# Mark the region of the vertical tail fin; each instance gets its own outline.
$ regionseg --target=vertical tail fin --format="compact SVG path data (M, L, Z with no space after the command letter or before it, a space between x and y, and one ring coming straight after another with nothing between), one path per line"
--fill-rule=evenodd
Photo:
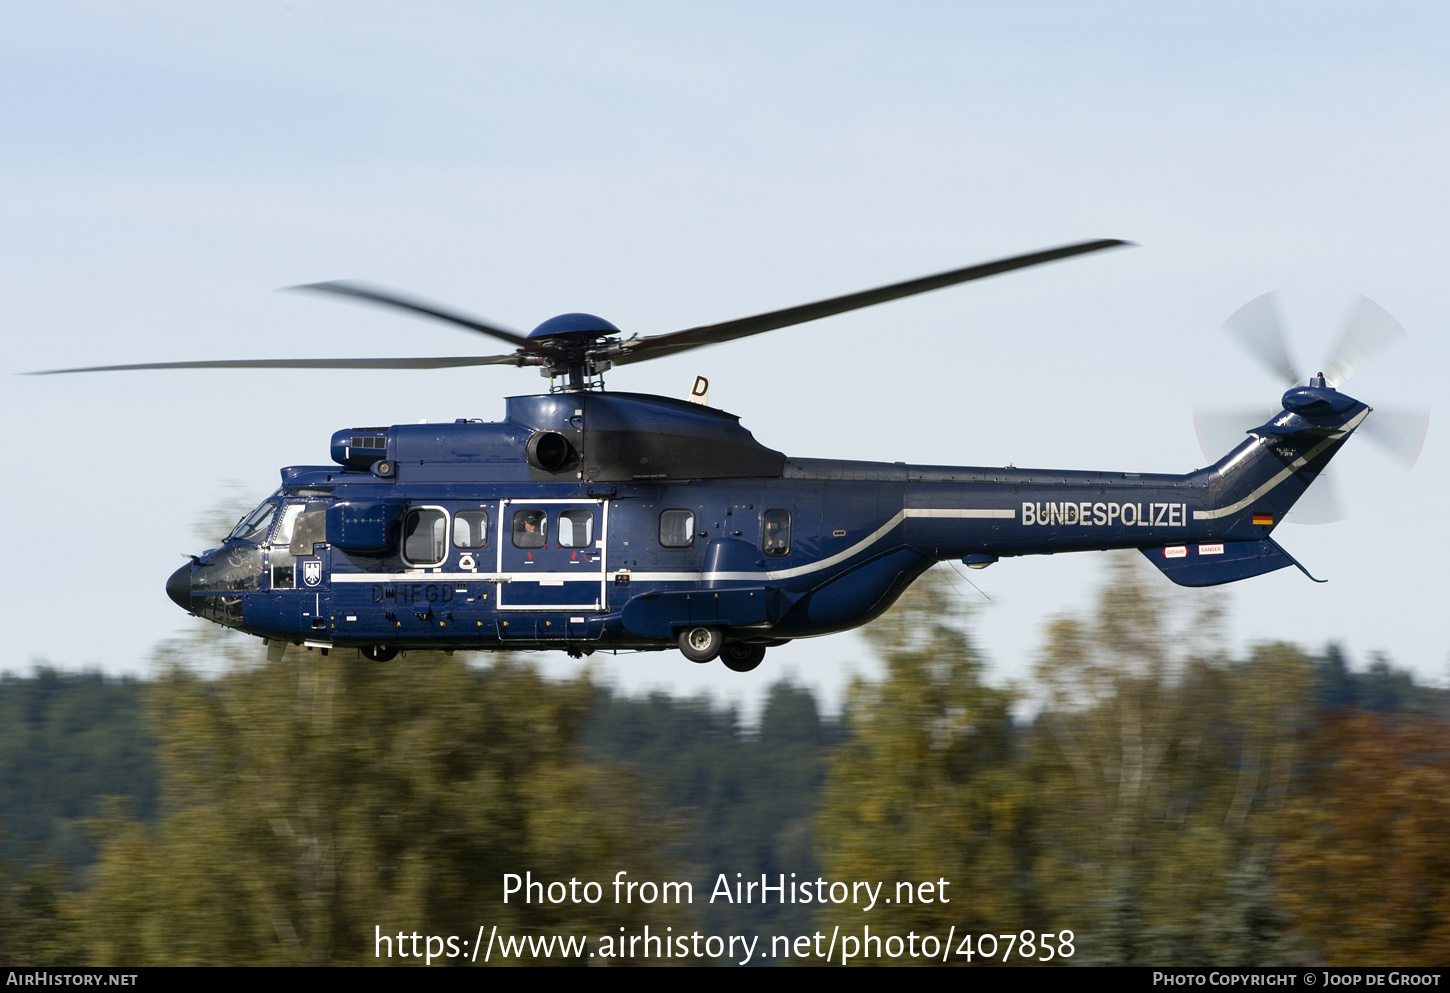
M1289 390L1283 397L1283 412L1251 431L1247 440L1205 472L1209 475L1206 509L1194 511L1194 521L1218 523L1225 538L1240 540L1263 539L1295 503L1370 412L1370 407L1325 385L1318 376L1307 386Z

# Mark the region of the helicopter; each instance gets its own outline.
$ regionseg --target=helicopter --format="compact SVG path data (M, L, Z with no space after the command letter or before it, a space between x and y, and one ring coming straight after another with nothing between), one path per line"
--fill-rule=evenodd
M760 665L770 647L861 626L884 612L916 578L937 562L955 560L979 570L1007 557L1089 550L1137 548L1172 582L1193 588L1239 581L1292 566L1315 578L1271 537L1275 527L1372 410L1322 374L1286 390L1279 410L1210 466L1187 474L965 467L790 457L759 442L736 415L707 406L708 383L699 378L689 399L603 390L609 368L717 344L997 274L1131 244L1117 239L1098 239L1015 256L764 314L641 338L585 312L558 315L523 334L439 305L365 284L332 281L299 287L445 322L513 345L509 353L485 356L169 362L54 370L39 374L166 369L430 369L488 365L535 366L549 381L548 393L508 398L503 421L351 427L332 434L329 464L284 467L279 489L241 519L219 547L194 555L164 583L169 599L195 616L263 638L270 658L278 661L289 644L323 650L352 649L383 663L408 650L562 650L572 655L676 648L689 660L747 673Z

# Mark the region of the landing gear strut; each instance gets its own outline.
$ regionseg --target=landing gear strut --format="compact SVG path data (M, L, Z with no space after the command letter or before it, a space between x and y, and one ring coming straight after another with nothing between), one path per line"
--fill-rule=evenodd
M390 661L397 656L399 650L396 646L372 645L358 649L363 657L373 661L382 662Z

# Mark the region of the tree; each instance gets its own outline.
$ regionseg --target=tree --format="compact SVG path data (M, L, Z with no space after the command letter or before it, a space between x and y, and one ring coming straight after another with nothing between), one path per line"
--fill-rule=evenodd
M1038 721L1034 754L1038 821L1036 875L1040 893L1055 904L1063 918L1079 921L1085 960L1121 964L1265 963L1296 954L1286 934L1287 919L1276 901L1270 864L1273 837L1294 780L1299 736L1311 714L1312 671L1307 657L1289 646L1259 646L1245 665L1230 664L1216 639L1217 601L1197 590L1185 595L1157 584L1138 561L1119 558L1092 618L1063 618L1052 625L1035 673L1047 704Z
M1308 791L1296 798L1281 855L1279 883L1296 920L1296 929L1321 949L1326 964L1366 966L1450 965L1450 724L1436 719L1368 713L1350 713L1328 723L1316 738L1323 759Z
M70 923L63 915L63 888L66 877L63 867L49 861L38 861L22 868L0 859L0 966L62 965L80 961L75 951L66 941Z
M771 687L756 733L740 727L734 709L713 707L708 699L676 700L659 692L641 700L601 693L585 733L584 744L600 760L630 763L652 786L661 807L658 816L679 825L669 854L705 893L711 893L721 871L758 881L763 873L774 883L780 875L817 878L811 823L824 775L826 751L841 738L836 724L821 719L811 692L782 681ZM763 904L757 899L751 903L709 904L710 927L721 933L798 934L810 931L812 906L774 902Z
M870 922L902 937L912 930L944 937L953 924L959 932L987 930L1017 919L1022 909L1013 844L1021 825L1022 784L1014 775L1012 756L1012 692L983 684L981 661L966 632L969 610L938 573L929 573L911 587L894 608L867 629L866 636L886 665L886 679L875 683L858 680L851 687L842 724L850 737L832 753L817 826L822 866L827 879L882 881L884 896L894 901L871 916ZM895 883L935 882L949 880L948 901L896 903ZM838 911L826 911L819 923L845 924Z
M456 657L412 652L381 666L355 653L289 650L281 662L234 666L218 680L201 679L188 667L185 653L173 649L152 688L150 709L164 780L163 817L153 826L115 817L108 825L93 884L77 904L88 959L98 964L309 964L377 961L375 935L417 932L473 940L479 924L498 925L501 933L596 933L649 920L642 905L502 902L503 874L531 872L537 881L609 881L618 867L667 879L653 854L657 835L638 815L637 785L617 769L580 764L573 749L575 732L592 702L588 681L550 685L530 667L503 660L480 672Z
M143 719L144 684L134 678L112 679L95 672L67 673L39 665L31 676L0 675L0 831L0 857L27 862L40 859L65 863L78 872L94 858L94 844L83 824L99 813L98 796L128 795L138 816L146 818L154 814L158 788L152 741Z

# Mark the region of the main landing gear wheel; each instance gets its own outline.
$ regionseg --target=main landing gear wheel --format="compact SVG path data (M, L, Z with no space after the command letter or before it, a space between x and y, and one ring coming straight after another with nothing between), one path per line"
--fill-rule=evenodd
M397 656L399 649L393 646L377 645L372 645L358 649L363 657L373 661L382 662L390 661Z
M721 658L727 668L736 672L748 672L754 670L764 659L766 652L766 646L760 645L738 643L727 644L721 652Z
M720 654L724 641L723 634L720 629L707 627L694 627L681 632L679 639L679 649L686 658L695 663L707 663L713 660Z

